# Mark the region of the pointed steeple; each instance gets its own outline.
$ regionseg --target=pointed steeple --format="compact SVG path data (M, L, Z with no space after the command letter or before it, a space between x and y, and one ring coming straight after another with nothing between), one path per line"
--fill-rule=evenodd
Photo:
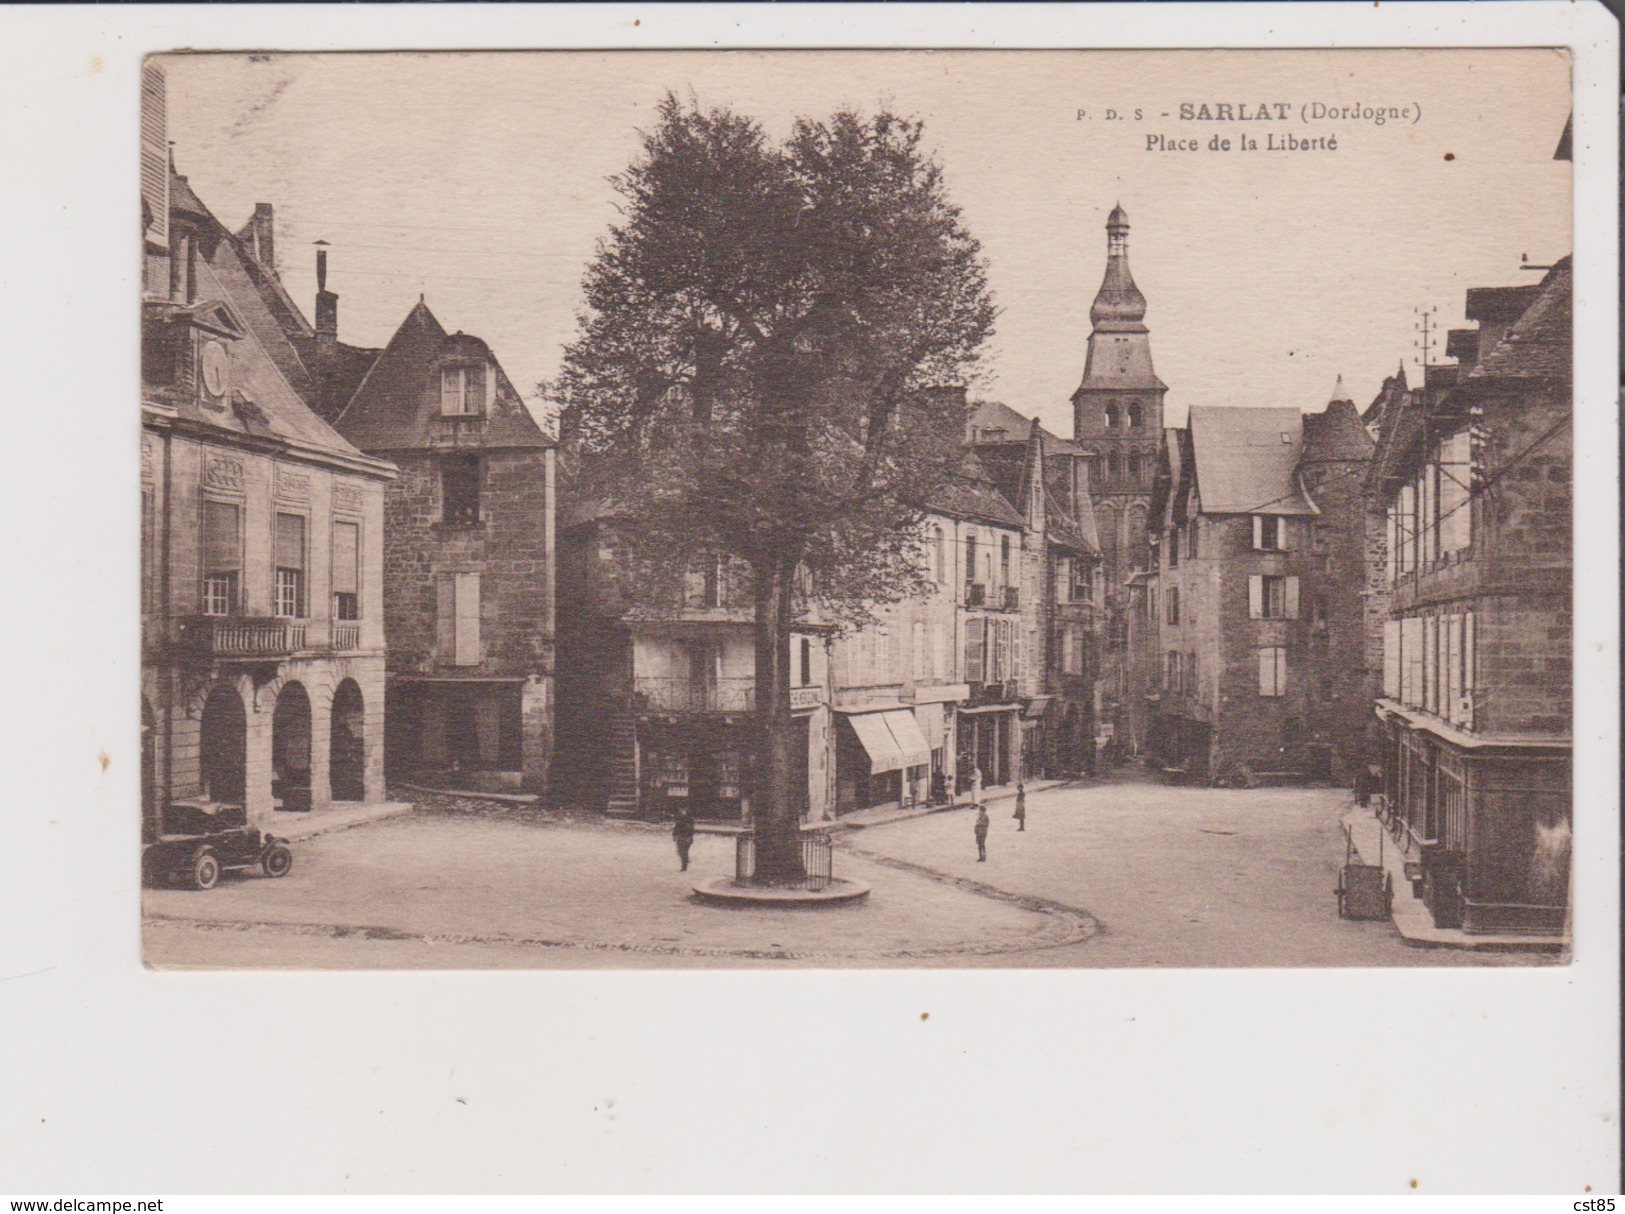
M1130 227L1126 213L1118 203L1109 214L1106 226L1108 239L1108 258L1105 274L1090 313L1091 322L1096 331L1111 332L1145 332L1144 319L1147 308L1146 300L1135 284L1128 264L1127 238Z
M1330 400L1333 403L1348 401L1352 403L1350 398L1345 388L1342 375L1338 374Z

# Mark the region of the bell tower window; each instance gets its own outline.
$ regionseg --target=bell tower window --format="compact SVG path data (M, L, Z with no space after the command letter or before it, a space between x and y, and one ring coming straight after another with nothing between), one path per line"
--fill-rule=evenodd
M1104 420L1105 428L1109 430L1115 430L1118 426L1119 416L1117 408L1115 404L1109 403L1105 406L1104 415Z
M1141 429L1143 418L1142 408L1139 402L1131 402L1127 409L1128 427L1135 430Z

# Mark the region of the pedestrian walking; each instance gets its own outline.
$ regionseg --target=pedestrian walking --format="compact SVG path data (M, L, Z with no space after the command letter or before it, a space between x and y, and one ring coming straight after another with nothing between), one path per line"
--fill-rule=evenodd
M1024 788L1024 784L1018 783L1013 816L1018 823L1018 831L1024 831L1026 818L1026 800Z
M986 844L990 822L985 806L978 805L978 812L974 827L974 834L978 850L978 862L983 862L987 859Z
M679 809L676 815L672 831L672 835L680 862L681 867L680 871L687 871L689 866L690 852L695 833L693 818L686 809Z

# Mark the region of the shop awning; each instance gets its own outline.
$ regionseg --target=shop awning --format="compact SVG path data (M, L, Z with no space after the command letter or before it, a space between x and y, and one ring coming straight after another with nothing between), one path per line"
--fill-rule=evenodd
M1023 716L1028 719L1044 717L1054 697L1050 695L1038 695L1032 697L1026 702L1023 712Z
M930 762L930 750L911 712L904 709L851 715L847 718L869 757L871 771L877 773L922 765Z

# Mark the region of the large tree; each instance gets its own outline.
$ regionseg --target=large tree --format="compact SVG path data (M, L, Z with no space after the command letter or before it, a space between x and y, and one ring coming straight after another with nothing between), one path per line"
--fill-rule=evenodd
M966 382L995 318L981 253L946 194L941 170L922 146L922 123L886 112L797 120L787 141L775 142L750 118L667 96L635 162L614 180L622 217L602 242L584 280L586 306L552 393L560 401L571 491L609 502L647 559L671 563L722 553L748 565L753 584L757 745L753 794L758 878L770 882L802 874L793 782L790 643L793 623L808 596L838 622L860 623L874 606L919 590L922 506L960 472L965 425L963 395L931 389Z

